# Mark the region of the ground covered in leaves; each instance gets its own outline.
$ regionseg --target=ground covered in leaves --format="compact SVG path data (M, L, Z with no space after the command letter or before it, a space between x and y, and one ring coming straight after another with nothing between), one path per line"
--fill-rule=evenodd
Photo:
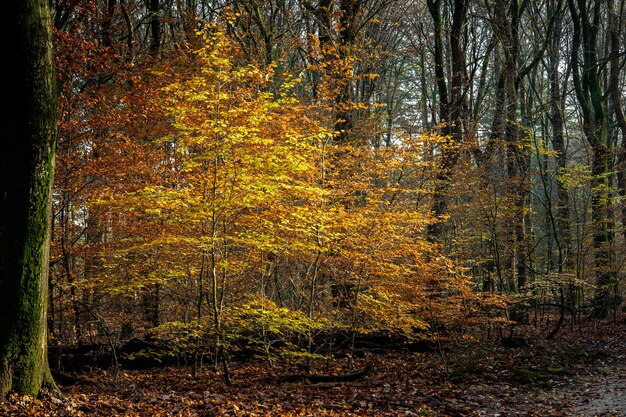
M351 416L626 416L626 325L607 325L564 332L559 339L549 342L540 337L527 335L503 344L499 341L488 343L453 342L439 352L419 353L400 350L366 352L353 364L356 370L373 363L372 372L358 381L313 383L306 380L288 382L280 376L302 372L296 368L279 365L271 369L265 364L254 362L233 364L233 386L226 386L218 373L206 368L194 379L188 367L173 367L135 371L120 369L96 370L75 376L78 383L61 387L63 395L47 392L38 399L15 395L0 405L0 416ZM347 359L317 364L316 372L327 374L346 374Z

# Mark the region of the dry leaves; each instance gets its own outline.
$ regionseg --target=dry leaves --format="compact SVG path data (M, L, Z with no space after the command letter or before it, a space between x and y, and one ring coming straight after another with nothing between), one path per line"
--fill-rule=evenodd
M388 351L377 355L375 368L367 378L350 383L278 383L278 376L299 372L294 368L282 364L270 370L265 363L240 363L233 366L234 386L225 386L220 375L207 367L200 372L197 378L192 378L189 368L184 366L136 371L118 369L96 370L80 376L80 384L63 388L64 397L47 391L38 399L12 394L8 400L0 405L1 416L305 416L525 416L626 415L626 386L624 382L626 371L625 341L626 327L621 325L596 334L589 332L585 338L576 333L550 345L540 341L521 348L509 349L484 343L471 345L473 356L469 355L468 346L456 345L444 352L416 353L401 351ZM316 361L316 372L338 374L347 371L347 363L338 360L330 362ZM372 360L372 355L366 352L365 357L355 360L354 369L360 369ZM535 381L528 375L529 369L537 370ZM562 365L563 372L548 371ZM472 359L473 367L468 366L468 358ZM444 372L444 358L449 372Z

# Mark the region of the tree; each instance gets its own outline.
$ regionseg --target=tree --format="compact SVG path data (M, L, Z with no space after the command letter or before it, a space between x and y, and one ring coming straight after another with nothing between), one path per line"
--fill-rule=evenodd
M440 170L437 175L437 183L433 195L433 213L440 221L433 223L429 229L430 237L439 237L445 231L445 226L440 217L447 215L445 192L451 180L451 172L459 157L459 145L463 142L464 124L466 120L466 95L465 90L468 84L466 69L465 49L467 42L462 38L466 27L469 0L455 0L452 21L449 34L452 75L448 86L445 74L446 63L444 63L441 6L441 0L429 0L427 4L433 21L435 38L434 47L435 74L439 100L439 123L443 125L442 133L444 137L441 152L442 153Z
M5 67L6 82L1 86L0 123L2 130L2 159L0 163L0 175L3 180L0 186L0 253L0 400L11 390L25 394L37 395L43 384L53 384L47 363L46 340L47 277L49 252L50 214L56 131L56 94L49 1L45 0L27 0L7 3L5 11L8 19L0 34L2 50L8 63Z
M438 323L457 314L443 304L453 293L502 291L533 298L537 310L557 304L580 319L584 306L596 307L597 318L616 310L623 262L623 219L616 217L626 194L626 122L623 115L624 2L615 0L480 0L260 0L222 1L54 0L59 109L50 288L50 340L63 344L103 341L113 345L135 337L157 335L170 324L205 325L206 347L229 342L240 328L229 322L229 313L248 305L266 311L285 308L312 321L320 318L354 332L407 330L412 319ZM452 291L449 282L465 280L464 268L473 280ZM596 293L582 290L591 283L599 284ZM460 270L440 266L451 260Z
M567 0L574 28L571 59L573 82L583 121L582 129L591 149L591 167L594 177L591 213L595 229L593 239L595 252L596 284L593 316L603 318L608 315L611 298L610 289L616 284L616 273L613 269L611 248L614 237L609 190L612 159L612 145L609 140L607 107L609 98L604 94L603 82L605 66L599 66L601 42L600 40L604 8L604 2L597 0L592 4L584 1Z

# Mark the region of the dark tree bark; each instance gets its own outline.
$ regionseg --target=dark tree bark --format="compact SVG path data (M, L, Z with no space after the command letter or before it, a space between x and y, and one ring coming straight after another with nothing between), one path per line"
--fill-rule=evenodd
M567 166L567 152L564 132L565 126L563 108L563 96L558 66L561 59L562 25L562 15L558 10L561 6L560 1L549 1L550 13L558 13L554 27L550 34L547 57L548 61L548 72L550 95L550 116L552 128L552 142L553 148L556 152L556 168L560 174L564 172ZM557 216L554 233L558 253L557 268L558 272L563 272L565 260L569 255L571 237L569 214L569 198L568 191L562 181L557 181L557 206L556 210Z
M619 151L618 167L617 174L619 191L622 198L626 197L626 119L622 102L620 81L621 75L622 63L620 59L621 54L620 47L622 43L620 39L620 28L622 27L621 10L618 12L613 2L614 0L608 0L609 20L610 63L610 98L616 121L621 133L621 147ZM622 224L626 226L626 205L622 207Z
M607 317L611 301L611 286L615 283L616 275L612 267L612 257L611 248L614 235L611 224L608 191L609 187L607 175L610 171L611 151L608 141L608 128L607 97L602 86L602 72L605 67L598 65L600 44L598 39L602 15L602 0L589 1L583 0L567 0L574 27L571 62L574 85L583 120L583 130L592 152L593 189L592 194L592 219L594 227L594 234L593 238L596 274L596 285L593 316L598 318Z
M520 288L526 284L527 278L527 259L525 213L528 202L529 188L528 165L528 156L524 149L523 139L518 121L517 109L519 100L518 93L518 83L521 71L518 67L520 46L519 29L522 7L518 0L511 0L507 2L497 1L487 4L490 13L494 33L500 44L503 55L501 72L499 76L496 94L496 105L491 135L492 140L501 140L504 146L505 157L504 165L508 191L511 196L514 207L513 220L513 228L508 238L513 249L506 263L512 266L515 259L516 284L512 273L508 278L509 289Z
M113 17L114 16L117 0L108 0L104 19L102 25L102 42L105 47L112 47L112 32L111 34Z
M0 192L0 400L11 390L24 394L37 395L44 383L53 384L48 365L46 351L46 321L51 197L54 163L56 132L56 92L51 30L51 17L48 0L22 0L8 2L5 6L6 21L2 26L0 37L1 48L6 64L4 68L5 81L0 88L0 127L1 131Z
M621 94L622 90L620 81L621 77L621 71L623 62L619 62L621 54L620 47L622 43L620 35L620 29L623 23L622 17L623 13L624 1L620 2L621 4L620 9L616 10L614 0L608 0L609 26L610 58L610 86L611 96L610 98L616 121L619 127L621 134L621 146L618 152L618 158L617 177L619 194L623 200L626 195L626 118L623 107ZM617 279L613 284L613 306L614 310L616 306L617 295L619 290ZM626 204L621 209L622 232L626 236L624 229L624 225L626 225Z
M443 20L441 12L442 0L429 0L427 4L434 24L434 57L436 81L439 100L439 121L444 139L441 151L441 160L433 196L433 215L440 220L429 225L428 233L431 238L441 237L445 230L445 223L441 218L447 214L446 192L452 181L451 175L460 155L460 146L464 140L467 108L466 101L466 89L468 85L468 79L466 69L466 43L464 37L464 33L466 29L468 9L470 2L466 0L455 0L451 25L449 32L450 65L452 71L449 84L449 90L445 75L446 64L443 53Z
M339 44L337 52L340 59L344 59L349 56L351 48L355 42L358 32L358 20L361 14L365 2L353 0L340 0L339 3L340 10L338 42ZM337 110L337 114L335 118L335 130L337 133L336 139L338 143L345 143L350 140L350 132L354 127L355 124L353 110L351 107L352 98L352 87L351 83L341 79L339 91L335 99Z
M150 52L152 56L158 56L160 52L161 44L162 31L160 13L160 0L150 0L149 5L150 18L151 36Z
M142 307L145 321L151 329L160 326L159 308L160 302L160 284L154 283L148 285L144 290L142 297ZM160 53L162 32L160 16L160 0L150 0L149 3L151 37L150 46L150 55L155 58L158 58Z

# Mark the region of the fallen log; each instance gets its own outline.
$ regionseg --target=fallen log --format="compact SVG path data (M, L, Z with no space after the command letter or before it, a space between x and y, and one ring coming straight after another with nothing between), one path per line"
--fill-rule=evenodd
M373 363L369 363L366 367L361 370L345 374L335 375L326 375L308 374L304 373L300 374L294 374L282 376L275 379L274 382L279 383L297 382L307 380L312 383L345 382L352 382L363 378L370 374L373 368Z

